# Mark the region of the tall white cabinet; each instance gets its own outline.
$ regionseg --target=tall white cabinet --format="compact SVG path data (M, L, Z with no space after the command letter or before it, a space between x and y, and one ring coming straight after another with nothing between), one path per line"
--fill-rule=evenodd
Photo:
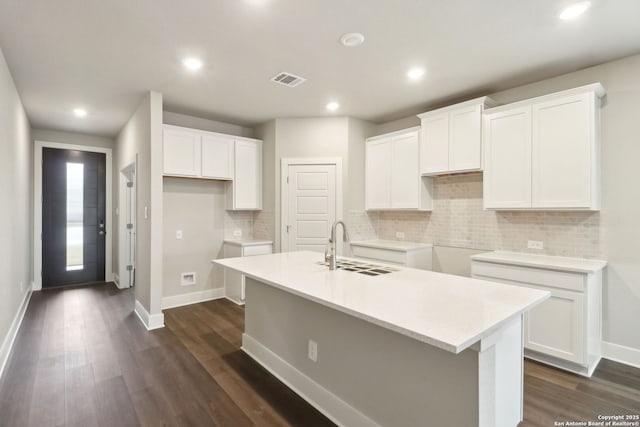
M485 107L495 105L494 101L487 97L483 97L417 115L421 120L420 174L425 175L434 175L482 170L482 114Z
M366 143L365 182L365 206L367 210L432 210L432 182L427 178L421 178L419 170L419 158L420 146L419 127L382 135L367 139Z
M235 171L233 180L227 188L227 210L258 210L262 209L262 141L254 140L235 140L234 172Z
M600 210L600 156L599 123L600 99L604 94L604 88L598 83L487 110L484 117L484 205L486 209L584 210Z

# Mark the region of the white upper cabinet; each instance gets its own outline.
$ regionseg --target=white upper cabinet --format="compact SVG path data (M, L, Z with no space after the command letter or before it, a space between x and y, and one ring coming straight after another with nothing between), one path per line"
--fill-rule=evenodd
M231 138L212 135L208 134L203 134L201 142L201 174L203 178L227 180L232 180L234 176L234 140Z
M391 153L392 145L389 140L381 139L383 140L368 141L366 147L366 199L367 209L383 209L391 207Z
M366 141L365 194L365 205L367 210L390 210L399 209L422 210L432 210L431 179L421 177L419 170L419 128L414 128L370 138Z
M418 115L421 120L420 174L425 175L433 175L482 170L482 113L485 106L494 104L490 98L482 97Z
M170 176L228 180L233 179L234 136L226 135L192 129L169 125L164 125L163 132L163 175Z
M200 176L200 159L201 153L200 134L196 131L181 128L165 126L163 133L163 151L164 155L163 164L163 171L164 175L195 177Z
M227 210L258 210L262 209L262 141L256 140L235 140L234 168L235 172L233 180L227 188Z
M163 154L164 158L163 175L170 176L232 181L227 185L227 210L258 210L262 208L262 141L169 125L164 125L163 134Z
M529 107L522 107L486 115L484 128L485 138L484 203L485 208L495 209L508 208L527 208L531 206L531 112Z
M600 210L600 166L599 117L600 99L604 94L604 88L598 83L487 110L484 117L484 143L485 157L484 204L486 209L584 210Z
M532 105L532 118L533 122L532 135L532 208L581 208L588 209L599 206L598 193L596 183L598 164L597 123L599 107L597 97L591 92L538 103Z

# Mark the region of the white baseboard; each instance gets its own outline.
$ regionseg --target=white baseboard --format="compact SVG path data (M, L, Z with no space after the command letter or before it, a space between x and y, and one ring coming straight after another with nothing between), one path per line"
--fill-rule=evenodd
M119 277L117 273L112 273L112 280L116 285L121 290L120 283Z
M155 314L151 315L137 299L135 302L135 312L147 330L151 330L160 328L164 327L164 313Z
M617 362L640 368L640 350L637 349L602 341L602 357Z
M225 296L225 292L224 288L217 288L215 289L210 289L202 291L194 292L172 296L162 298L162 304L161 302L162 309L166 309L178 307L222 298Z
M0 348L0 378L1 378L7 363L16 338L17 334L22 322L32 294L32 290L28 290L25 294L22 302L4 339Z
M339 426L370 427L380 427L375 422L320 385L288 363L259 342L247 334L243 334L242 350L319 411Z
M42 288L41 280L40 283L38 283L36 281L32 281L31 283L32 291L40 291Z

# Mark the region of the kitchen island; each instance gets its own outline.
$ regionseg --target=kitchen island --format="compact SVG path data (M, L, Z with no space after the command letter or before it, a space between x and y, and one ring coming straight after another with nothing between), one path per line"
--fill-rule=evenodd
M522 314L549 297L549 292L504 285L492 282L396 266L345 268L331 271L323 264L323 254L302 251L243 258L220 259L212 261L246 275L245 329L242 349L309 402L338 424L348 426L450 426L515 427L522 418L522 385L523 375Z

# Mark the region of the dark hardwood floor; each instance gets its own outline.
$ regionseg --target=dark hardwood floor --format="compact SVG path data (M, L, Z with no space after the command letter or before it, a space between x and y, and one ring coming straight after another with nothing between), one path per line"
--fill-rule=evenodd
M187 426L332 426L331 422L239 350L243 325L243 309L223 299L165 311L165 329L147 332L133 313L133 296L130 290L120 291L112 284L42 291L33 295L7 367L0 383L0 426ZM555 421L594 421L598 414L640 414L640 370L604 360L591 380L528 361L525 366L525 420L520 426L553 426Z

